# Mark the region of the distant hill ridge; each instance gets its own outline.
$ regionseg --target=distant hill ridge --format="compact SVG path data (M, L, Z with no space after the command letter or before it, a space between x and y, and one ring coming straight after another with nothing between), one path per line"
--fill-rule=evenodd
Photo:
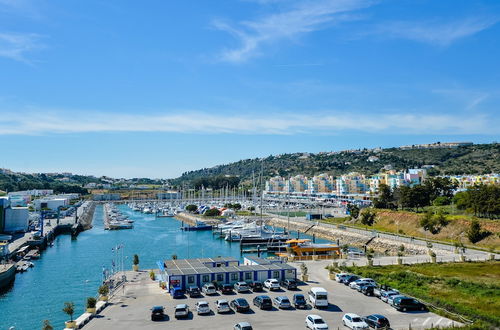
M263 166L263 172L265 179L277 175L286 177L301 174L308 176L312 176L322 173L326 173L337 176L351 172L358 172L368 175L380 172L384 167L399 170L429 166L429 175L479 174L496 173L500 172L500 143L482 144L460 143L435 143L433 144L406 146L395 148L380 149L382 148L351 150L332 152L283 154L264 158L258 158L242 160L232 163L183 173L180 177L171 180L171 184L178 185L196 180L205 177L228 175L238 176L242 181L248 181L252 179L252 172L257 176Z

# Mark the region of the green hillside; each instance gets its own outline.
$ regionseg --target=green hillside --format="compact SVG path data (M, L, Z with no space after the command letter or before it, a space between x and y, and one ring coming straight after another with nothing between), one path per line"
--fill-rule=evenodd
M265 178L277 175L286 177L299 174L310 176L321 173L327 173L335 176L351 172L358 172L369 175L379 172L384 166L389 165L394 169L401 170L420 167L424 165L435 165L429 171L429 175L452 174L477 174L496 173L500 172L500 143L482 144L463 147L453 148L419 149L407 149L393 148L374 150L363 149L359 150L310 154L297 153L242 160L232 163L183 173L180 177L170 181L175 185L180 185L186 183L192 183L202 178L226 175L238 176L242 182L251 180L253 171L257 176L263 166L263 173ZM379 157L377 161L368 161L369 156Z

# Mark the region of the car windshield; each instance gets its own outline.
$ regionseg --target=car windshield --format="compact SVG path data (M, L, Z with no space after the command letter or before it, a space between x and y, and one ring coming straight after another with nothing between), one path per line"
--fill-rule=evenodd
M248 304L246 300L244 299L237 299L236 302L241 306L247 306Z
M323 324L325 323L323 319L319 318L318 319L314 319L314 323L317 324Z
M208 307L208 304L206 303L202 303L198 305L199 307L203 308Z
M325 300L327 299L327 295L323 294L316 294L316 299L319 300Z
M252 327L250 326L244 326L240 329L243 330L252 330Z
M291 302L287 299L289 298L282 298L281 301L283 303L289 303Z
M229 304L226 302L222 302L218 304L220 305L218 306L225 307Z
M296 301L301 302L305 300L306 299L302 296L296 296L295 299Z
M401 299L400 302L402 304L413 304L414 302L414 300L412 299Z
M353 317L352 320L352 322L362 322L361 318L357 317Z
M263 303L270 304L272 303L270 298L263 298L262 301Z
M179 312L186 311L186 308L184 307L178 307L180 308L176 308L176 312Z

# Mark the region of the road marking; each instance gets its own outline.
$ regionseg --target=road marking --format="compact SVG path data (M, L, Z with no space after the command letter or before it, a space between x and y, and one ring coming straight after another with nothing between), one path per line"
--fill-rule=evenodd
M443 319L444 318L440 318L435 325L435 326L439 325L439 324Z
M418 318L415 318L413 321L413 323L416 323L418 320Z
M425 326L431 318L432 317L428 317L423 323L422 326Z

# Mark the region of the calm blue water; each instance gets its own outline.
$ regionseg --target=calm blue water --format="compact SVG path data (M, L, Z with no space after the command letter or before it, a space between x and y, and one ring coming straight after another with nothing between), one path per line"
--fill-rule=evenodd
M75 317L84 311L86 297L94 296L102 280L102 266L111 268L113 256L112 248L118 244L124 244L125 269L131 269L132 254L139 254L141 269L156 268L156 261L170 258L173 253L182 258L229 256L240 258L239 243L227 243L221 239L215 239L210 231L186 232L179 230L181 222L172 218L156 218L152 215L146 215L134 212L126 206L119 206L122 211L135 221L133 230L107 231L103 230L103 207L97 207L94 217L94 228L80 234L77 240L71 240L70 235L62 235L55 239L54 247L46 249L39 260L34 261L35 267L25 273L17 274L14 285L10 291L0 295L0 330L13 326L17 329L40 329L44 319L48 319L55 328L63 328L67 316L61 311L65 301L73 301L76 306ZM327 242L322 239L317 242Z

